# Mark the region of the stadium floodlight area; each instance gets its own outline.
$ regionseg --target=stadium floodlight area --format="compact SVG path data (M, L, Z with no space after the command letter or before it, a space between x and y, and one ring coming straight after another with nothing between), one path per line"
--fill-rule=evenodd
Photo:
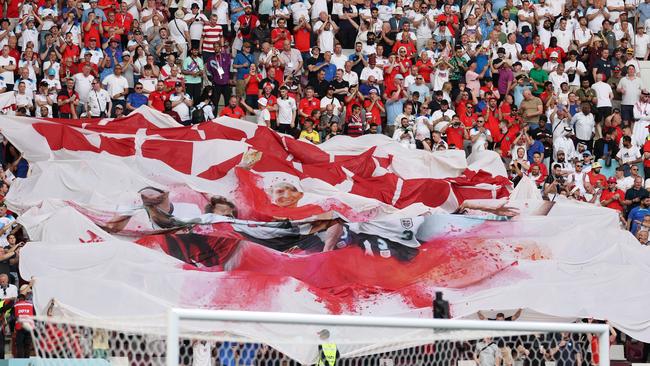
M315 364L319 358L318 345L335 342L340 355L336 365L345 366L493 366L540 366L587 363L609 366L609 326L605 324L491 321L389 317L374 317L189 309L170 309L167 318L125 319L111 319L55 317L36 317L31 325L37 357L31 364L47 366L70 365L98 366L102 365L183 366L251 365L286 366Z

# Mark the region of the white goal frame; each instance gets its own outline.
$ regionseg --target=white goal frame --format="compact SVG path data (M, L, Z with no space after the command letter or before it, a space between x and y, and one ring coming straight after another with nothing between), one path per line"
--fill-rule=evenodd
M374 317L339 315L304 314L296 313L264 312L173 308L168 311L166 334L166 366L178 366L180 334L179 330L181 321L186 320L227 321L249 323L282 324L336 326L354 326L396 328L461 330L496 331L529 332L550 332L593 333L598 334L599 344L600 366L610 366L609 343L610 328L608 324L567 323L471 320L409 318L389 317Z

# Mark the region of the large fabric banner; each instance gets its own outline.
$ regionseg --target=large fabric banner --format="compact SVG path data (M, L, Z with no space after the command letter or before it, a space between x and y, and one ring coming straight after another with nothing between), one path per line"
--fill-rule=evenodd
M450 301L453 317L474 317L477 311L524 309L523 319L562 320L589 317L605 319L634 337L650 342L650 292L639 279L649 274L650 253L628 233L619 229L616 212L607 209L565 202L556 204L539 200L506 200L511 188L498 158L489 151L466 160L462 151L428 152L407 150L383 136L337 137L318 147L242 121L223 119L181 128L162 115L145 108L122 120L45 120L0 117L3 134L22 152L30 164L31 176L14 182L6 199L34 241L21 251L21 275L36 278L35 305L40 310L54 297L70 316L136 318L160 316L171 306L202 308L389 316L430 317L434 293L441 290ZM261 340L272 339L275 330L232 325L229 331ZM297 349L286 349L287 354L303 362L311 362L314 356ZM352 347L343 353L356 355L361 349ZM345 336L373 337L353 332Z

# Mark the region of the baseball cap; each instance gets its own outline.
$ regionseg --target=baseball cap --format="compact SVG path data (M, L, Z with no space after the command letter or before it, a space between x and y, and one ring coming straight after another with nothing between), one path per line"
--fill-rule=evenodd
M175 85L175 87L178 87L184 85L180 82L176 82Z
M602 168L601 164L598 162L594 162L592 165L592 169L595 169Z
M610 177L607 179L607 183L617 183L617 181L615 177Z
M48 71L48 75L51 75L52 76L56 75L56 70L55 70L51 68Z
M124 56L131 56L131 53L129 51L125 51L121 54Z
M399 79L403 80L404 78L402 74L398 74L393 78L398 79Z
M258 100L258 104L261 106L267 106L267 104L268 102L266 98L261 98Z
M550 55L550 58L557 58L559 57L557 52L553 51Z
M115 109L120 108L121 109L125 108L120 104L116 104L115 107Z

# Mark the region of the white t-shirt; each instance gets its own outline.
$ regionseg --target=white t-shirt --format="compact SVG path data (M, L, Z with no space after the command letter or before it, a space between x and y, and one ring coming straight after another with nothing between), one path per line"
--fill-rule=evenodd
M78 93L80 102L84 103L87 101L90 90L91 91L92 87L91 83L96 78L91 74L87 75L89 76L84 76L83 73L78 73L73 76L75 83L75 91Z
M177 42L182 43L186 43L184 36L185 32L189 31L187 24L183 20L177 19L173 19L175 20L170 21L168 25L170 36L172 38Z
M203 29L204 24L209 21L205 15L201 13L195 14L189 13L183 18L186 22L194 18L194 21L189 28L190 38L193 40L200 40L202 35Z
M86 95L87 101L90 111L91 116L95 117L99 117L103 111L107 116L111 112L107 110L109 101L111 100L109 93L104 89L100 89L97 91L93 90L89 91Z
M223 0L223 2L222 0L217 8L213 7L213 11L212 13L217 15L217 24L224 25L224 24L228 24L228 13L229 9L227 1ZM216 6L216 1L215 4Z
M576 139L577 138L584 141L592 139L594 132L595 124L594 115L590 113L586 116L581 112L577 112L572 118L571 122L574 126Z
M270 112L268 109L263 109L261 110L255 110L257 124L261 126L270 126L270 121L271 117Z
M291 124L293 115L293 111L297 110L297 107L295 99L288 96L286 100L280 97L277 100L278 111L277 116L277 120L278 124L283 124L287 125Z
M360 78L363 82L364 81L368 80L369 76L374 76L376 81L382 81L383 79L383 73L381 68L375 66L374 68L366 67L364 67L361 73Z
M557 40L557 45L562 48L565 52L568 52L572 41L573 41L573 33L568 27L563 31L559 28L553 31L553 36L555 36Z
M340 101L336 98L335 97L331 98L331 99L326 96L321 99L320 104L320 108L324 110L329 104L333 104L333 114L337 116L341 115L340 114L340 109L341 105Z
M605 18L602 14L598 14L595 18L588 22L588 28L594 33L598 33L602 28L602 23L605 19ZM599 12L599 9L597 9L592 7L587 10L586 15L587 16L595 14Z
M8 284L8 286L6 290L6 296L4 292L5 291L0 291L0 299L17 298L18 294L18 289L15 285L11 284Z
M484 132L480 132L478 128L473 128L470 132L470 136L472 137L477 135L481 136L476 140L472 146L472 151L482 151L486 150L486 147L487 137L492 135L489 129L485 129L485 131Z
M114 96L120 93L123 93L125 89L128 89L128 82L126 78L122 75L118 76L111 74L104 79L102 83L107 89L108 92L112 99L123 100L125 99L125 96L123 95L117 98Z
M7 71L0 73L0 76L2 76L6 84L14 84L14 72L12 71ZM10 56L4 57L0 55L0 66L5 66L14 65L16 64L14 58Z
M618 152L616 156L617 158L621 159L622 163L628 163L635 160L639 159L641 156L640 152L638 147L637 147L633 145L629 148L621 147Z
M555 94L559 94L561 91L561 84L565 82L568 83L568 75L565 73L559 74L555 71L554 71L549 74L548 79L548 80L552 82Z
M507 58L514 61L518 61L518 54L521 53L522 49L521 45L517 43L511 44L506 42L503 46L504 50L506 51L505 56Z
M179 114L181 121L187 121L191 120L190 108L184 101L171 109ZM173 103L177 102L177 101L181 100L181 95L174 93L170 95L169 100ZM185 100L191 100L191 97L187 94L185 94Z
M619 82L617 87L624 90L623 91L621 103L623 105L633 105L639 101L642 87L642 81L639 77L635 77L632 81L627 77L623 77Z
M569 81L569 85L572 86L580 86L580 76L577 72L577 71L581 72L586 73L586 69L584 63L578 60L574 61L569 60L564 63L566 73L569 73L570 69L574 69L576 70L574 79L571 81Z
M439 122L434 126L434 130L436 131L440 131L451 122L451 120L456 114L455 112L450 109L446 109L448 110L443 113L441 109L436 111L431 115L431 120L434 121L438 120L443 117L443 115L448 117L448 120Z
M636 34L634 40L635 38L634 51L635 49L634 56L637 58L645 58L650 42L650 35L646 34L641 35L637 34Z
M596 92L597 96L597 107L612 107L612 103L611 101L610 94L612 94L612 90L610 85L602 81L594 83L591 87Z

